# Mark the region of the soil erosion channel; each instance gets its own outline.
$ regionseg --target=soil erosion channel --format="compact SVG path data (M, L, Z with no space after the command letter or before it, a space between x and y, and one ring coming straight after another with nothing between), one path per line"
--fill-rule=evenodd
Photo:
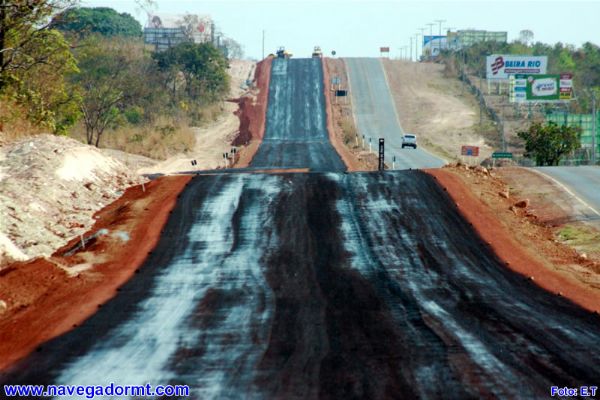
M83 325L47 344L0 376L1 383L108 384L188 384L192 399L435 398L547 398L550 386L577 386L595 384L600 372L600 354L594 350L600 341L600 317L538 287L504 267L461 216L449 197L431 176L419 171L343 174L335 160L331 172L256 174L209 174L196 176L182 193L157 246L135 278ZM319 140L332 154L319 155L333 161L337 155L324 139ZM285 158L286 145L270 150L274 156ZM304 166L322 170L326 164L305 160ZM269 167L289 167L272 160ZM297 60L299 65L320 60Z

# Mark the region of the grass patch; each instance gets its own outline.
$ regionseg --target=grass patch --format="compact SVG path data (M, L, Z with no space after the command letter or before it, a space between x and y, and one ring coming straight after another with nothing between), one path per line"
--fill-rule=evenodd
M572 224L568 224L561 228L557 233L558 238L567 245L574 247L579 251L584 251L582 252L600 254L600 231L599 231L593 227L580 223L574 223Z
M36 126L26 118L27 112L25 108L12 101L5 99L0 99L0 138L2 142L11 142L26 137L51 131Z

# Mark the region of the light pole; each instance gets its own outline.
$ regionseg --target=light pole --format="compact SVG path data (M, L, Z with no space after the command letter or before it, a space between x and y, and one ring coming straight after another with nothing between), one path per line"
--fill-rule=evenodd
M426 28L419 28L419 29L421 32L421 37L423 38L421 48L421 55L423 55L424 36L424 30L425 32Z
M419 33L415 33L415 62L419 61L418 60L418 39Z
M431 59L432 51L432 44L433 46L432 37L432 27L436 24L432 23L429 23L425 25L428 25L430 29L430 37L429 41L430 47L430 57Z
M413 39L414 38L410 37L410 47L409 60L412 61L412 45Z
M446 22L446 20L435 20L435 22L439 23L439 36L441 36L441 26L443 22ZM438 55L440 51L441 53L441 41L439 41L438 44ZM442 39L437 39L440 40Z

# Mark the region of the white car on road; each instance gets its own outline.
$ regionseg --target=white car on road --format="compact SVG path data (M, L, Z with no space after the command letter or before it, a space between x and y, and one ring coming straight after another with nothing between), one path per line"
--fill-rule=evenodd
M413 149L417 149L417 142L416 135L412 134L404 134L402 140L402 148L409 147L413 147Z

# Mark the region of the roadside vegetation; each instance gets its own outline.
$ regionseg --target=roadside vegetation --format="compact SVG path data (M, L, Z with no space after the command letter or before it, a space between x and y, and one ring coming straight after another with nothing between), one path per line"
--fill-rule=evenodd
M557 166L562 157L581 147L580 141L581 131L580 127L568 126L563 125L559 126L551 121L545 125L534 121L528 130L519 132L518 136L525 141L525 156L535 159L537 166Z
M155 158L165 158L172 152L186 151L193 147L194 136L190 126L198 126L216 118L222 110L222 101L229 91L228 61L223 51L208 43L183 43L162 53L155 53L144 45L141 26L131 15L106 8L80 8L72 1L46 0L35 2L0 0L0 124L0 128L6 140L43 132L70 136L98 147L110 147ZM236 55L240 52L239 45L228 39Z

